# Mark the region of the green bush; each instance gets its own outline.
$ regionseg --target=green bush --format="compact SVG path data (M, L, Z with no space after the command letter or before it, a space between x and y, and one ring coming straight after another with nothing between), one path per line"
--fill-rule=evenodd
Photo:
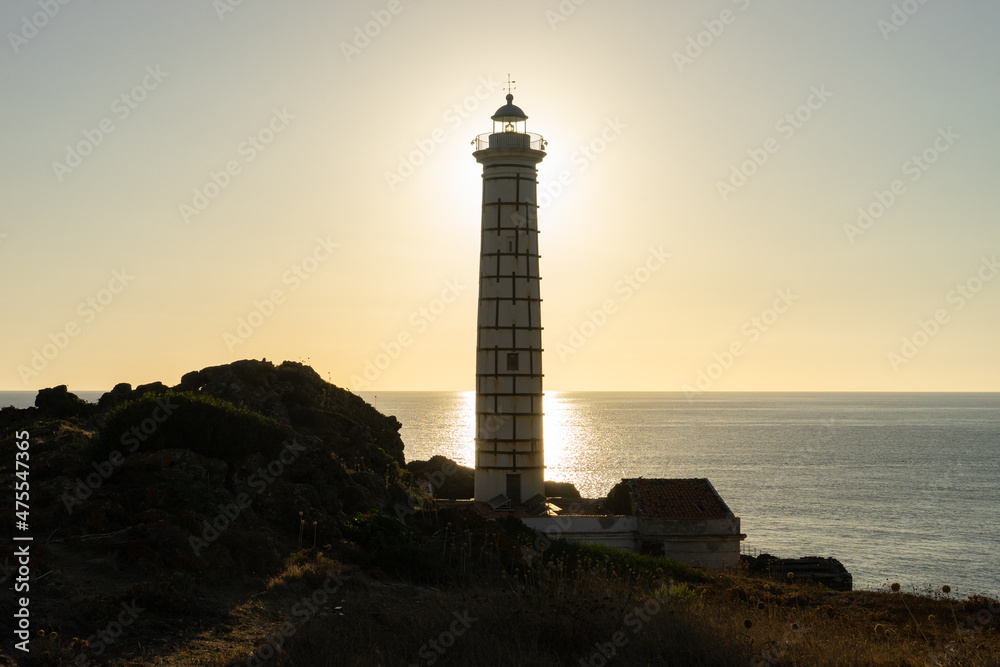
M634 553L597 544L579 543L559 539L553 541L543 554L543 560L557 559L562 560L568 570L586 566L595 567L603 567L621 573L629 569L636 574L641 574L657 579L666 577L678 580L696 582L705 581L709 578L700 570L662 556L654 556Z
M413 541L415 537L414 531L408 526L396 518L381 510L370 510L366 512L360 512L349 518L342 521L340 527L341 533L347 538L370 551L377 551L395 548Z
M701 596L698 590L691 587L686 583L676 583L671 582L660 584L654 592L654 597L659 600L672 601L684 605L693 606L698 607L701 603Z
M168 392L160 395L147 394L117 406L106 415L103 423L92 441L92 455L96 461L107 458L114 449L126 455L134 451L153 451L170 448L185 448L207 457L231 459L258 452L270 457L277 456L291 431L274 420L250 410L209 396L185 392Z
M379 569L386 574L415 583L440 583L451 580L456 574L456 570L443 558L440 546L417 535L409 526L382 510L368 510L343 520L340 525L342 535L360 546L365 557L359 561L365 567Z

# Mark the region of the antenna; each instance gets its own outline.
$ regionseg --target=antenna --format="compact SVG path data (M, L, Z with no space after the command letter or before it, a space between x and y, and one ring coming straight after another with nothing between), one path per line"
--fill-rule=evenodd
M513 84L517 82L510 79L510 75L508 72L508 79L507 84L505 88L506 89L508 93L512 94L512 91L516 88Z

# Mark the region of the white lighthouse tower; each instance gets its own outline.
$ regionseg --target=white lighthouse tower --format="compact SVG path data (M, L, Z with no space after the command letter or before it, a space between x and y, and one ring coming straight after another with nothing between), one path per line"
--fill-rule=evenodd
M507 94L506 103L492 117L494 131L477 136L473 156L483 167L483 188L476 367L475 500L513 508L529 500L544 498L542 359L537 211L537 166L545 156L543 137L525 132L527 116L513 102L513 94Z

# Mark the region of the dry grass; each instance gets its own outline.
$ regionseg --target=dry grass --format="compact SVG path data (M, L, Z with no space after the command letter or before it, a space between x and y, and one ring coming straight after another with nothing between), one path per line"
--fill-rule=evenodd
M371 568L362 570L316 550L293 551L279 571L267 579L230 581L204 587L186 615L148 612L136 624L135 632L115 646L115 659L92 658L91 664L228 667L240 665L376 667L404 665L553 667L567 665L950 665L1000 665L999 602L980 597L958 602L945 595L923 596L889 592L835 592L804 583L771 581L739 572L693 576L689 581L670 581L671 569L649 572L646 561L625 559L618 563L602 558L559 556L526 568L501 548L464 534L450 545L432 541L426 552L441 558L456 576L435 586L402 580ZM62 665L79 652L79 641L50 635L35 641L33 657L25 665Z
M389 665L451 665L549 667L584 664L657 665L1000 665L1000 642L995 621L1000 605L984 598L956 602L949 599L878 592L839 593L800 583L777 583L737 573L715 575L705 582L675 583L633 571L612 571L603 563L578 566L568 571L553 561L542 568L509 575L505 569L482 568L444 587L421 586L347 570L323 556L304 562L298 557L267 586L273 598L260 612L254 638L243 636L243 651L187 663L229 667L248 663L287 666L336 665L370 667ZM317 590L319 579L333 573L347 577L339 591L310 615L294 605ZM255 639L259 661L246 663ZM294 631L278 641L283 622Z

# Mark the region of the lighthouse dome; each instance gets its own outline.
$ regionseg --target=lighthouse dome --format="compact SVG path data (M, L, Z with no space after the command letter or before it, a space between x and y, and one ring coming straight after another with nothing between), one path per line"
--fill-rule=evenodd
M506 95L507 104L499 108L495 114L491 117L493 121L504 122L509 122L522 121L528 119L525 113L517 106L513 104L513 94Z

